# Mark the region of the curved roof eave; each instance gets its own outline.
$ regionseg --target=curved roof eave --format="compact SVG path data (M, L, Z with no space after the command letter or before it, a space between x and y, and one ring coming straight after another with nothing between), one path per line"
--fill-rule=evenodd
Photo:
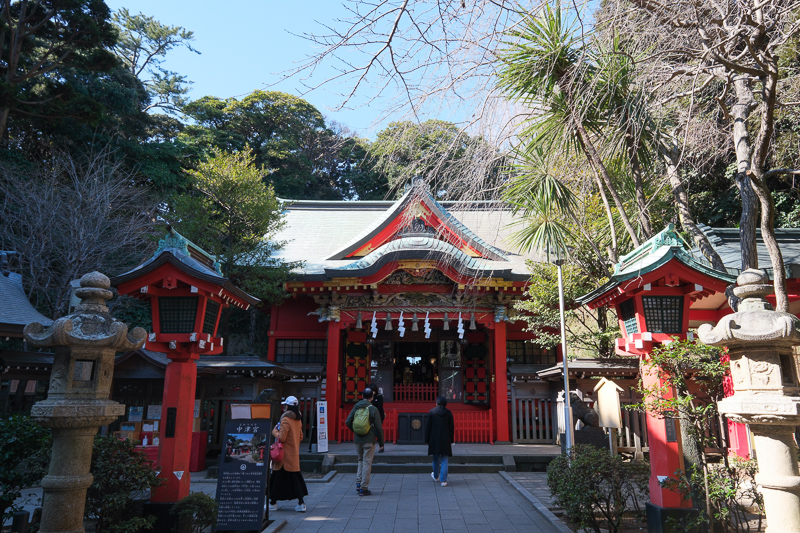
M201 280L217 285L251 305L260 303L259 299L252 296L235 286L230 280L211 271L189 256L185 255L174 249L165 249L160 253L131 270L127 272L111 278L111 283L115 286L128 281L155 270L165 264L169 264L184 272Z
M696 260L692 256L676 246L665 246L612 276L610 280L590 293L576 298L577 302L583 305L587 304L604 295L618 286L623 282L653 271L662 266L674 258L683 264L701 273L728 283L734 283L737 276L727 273L718 271ZM657 255L660 250L661 255Z
M361 259L344 266L324 269L327 278L343 277L342 274L363 276L367 276L375 273L383 266L389 262L404 259L433 260L444 263L466 277L474 278L499 277L506 279L528 279L525 275L514 274L511 268L496 269L479 259L471 257L448 243L429 237L422 236L418 237L406 237L389 242Z

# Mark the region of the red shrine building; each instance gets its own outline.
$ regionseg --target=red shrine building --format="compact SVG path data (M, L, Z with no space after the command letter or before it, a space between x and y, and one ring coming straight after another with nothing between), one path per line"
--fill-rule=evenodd
M446 396L456 421L457 442L510 442L512 421L509 406L509 362L551 366L556 363L556 350L535 350L522 321L510 322L508 316L516 300L522 299L528 278L527 258L502 249L512 218L508 208L498 203L464 202L437 202L423 184L417 182L399 201L351 202L296 201L286 207L286 227L275 239L285 244L274 256L285 262L302 261L285 287L291 297L271 310L268 360L307 377L308 387L296 390L298 395L313 395L315 373L321 383L321 391L329 406L330 440L349 440L351 436L342 423L362 390L374 382L382 392L385 401L387 441L423 442L424 417L439 394ZM544 441L553 442L551 427Z

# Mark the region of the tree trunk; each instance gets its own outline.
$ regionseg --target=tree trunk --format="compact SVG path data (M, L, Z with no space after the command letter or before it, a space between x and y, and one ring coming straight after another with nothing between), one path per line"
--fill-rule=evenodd
M638 155L638 150L641 146L635 136L635 132L629 127L626 137L628 155L631 167L631 171L634 182L636 199L638 210L638 216L643 235L643 240L646 240L653 236L653 230L644 190L644 185L641 168Z
M776 300L776 310L782 312L789 313L788 293L786 283L786 276L782 254L774 234L774 204L771 192L764 181L758 177L754 171L749 171L749 176L755 186L755 191L761 203L761 231L762 239L768 251L773 269L773 282Z
M571 88L561 81L559 86L564 92L569 110L578 135L578 139L591 165L595 171L600 177L611 195L614 201L624 225L630 237L634 247L638 247L641 243L628 217L618 193L612 182L609 174L581 121L577 115L577 111L574 106Z
M7 127L7 123L10 112L10 107L5 107L0 110L0 140L6 139Z
M752 171L748 173L761 204L761 235L769 254L773 270L773 282L776 300L776 310L789 313L789 305L783 257L775 237L774 228L774 219L775 209L772 194L766 181L763 177L764 168L769 148L774 132L774 112L777 101L777 87L779 76L777 58L770 55L764 64L769 74L761 79L762 87L762 97L759 135L756 140L752 161Z
M731 116L733 120L733 141L737 159L737 173L735 177L735 181L740 193L742 201L742 212L740 220L740 238L742 270L750 268L758 268L758 258L756 244L756 230L759 202L750 180L746 173L751 169L751 156L752 152L749 134L747 127L747 121L753 108L757 105L753 96L748 75L739 75L734 79L737 101L731 108Z
M713 268L719 271L725 272L725 266L719 255L711 244L708 238L697 226L690 208L688 200L688 196L679 176L677 164L677 155L675 150L662 147L662 155L666 164L668 177L671 185L680 223L682 227L690 233L703 254L712 264Z
M598 188L599 193L603 202L609 225L610 236L612 243L612 249L609 254L609 258L612 263L616 263L617 261L619 251L616 233L616 228L611 209L603 184L598 173L595 169L595 178Z
M576 129L592 166L599 175L615 203L623 223L630 237L634 247L638 247L641 243L627 215L622 201L616 189L613 184L606 168L582 124L578 121L574 119Z

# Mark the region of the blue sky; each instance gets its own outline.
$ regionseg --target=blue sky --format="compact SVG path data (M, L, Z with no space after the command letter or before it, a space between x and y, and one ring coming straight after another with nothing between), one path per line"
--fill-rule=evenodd
M346 14L339 0L242 0L230 3L210 2L202 0L139 0L133 1L105 0L113 11L125 6L134 14L141 12L165 24L182 26L195 34L194 46L202 55L197 55L183 48L174 50L168 56L164 67L185 75L194 82L189 96L193 99L208 95L224 98L243 96L255 90L264 89L280 79L279 72L289 69L314 51L310 43L289 33L313 32L321 27L314 21L329 22ZM332 111L339 103L339 97L322 88L302 97L318 108L327 118L342 123L363 136L374 138L374 133L369 128L378 111L367 107L337 111ZM303 89L298 80L291 79L268 89L300 95ZM331 72L317 71L314 79L321 79Z

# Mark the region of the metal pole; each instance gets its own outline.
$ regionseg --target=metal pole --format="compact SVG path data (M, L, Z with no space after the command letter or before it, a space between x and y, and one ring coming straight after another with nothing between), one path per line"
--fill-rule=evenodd
M564 402L565 428L565 449L567 454L569 454L573 445L573 432L574 428L569 393L569 378L566 335L565 318L564 290L562 268L563 260L559 259L556 262L558 273L559 303L561 330L563 369L564 391L565 391Z

